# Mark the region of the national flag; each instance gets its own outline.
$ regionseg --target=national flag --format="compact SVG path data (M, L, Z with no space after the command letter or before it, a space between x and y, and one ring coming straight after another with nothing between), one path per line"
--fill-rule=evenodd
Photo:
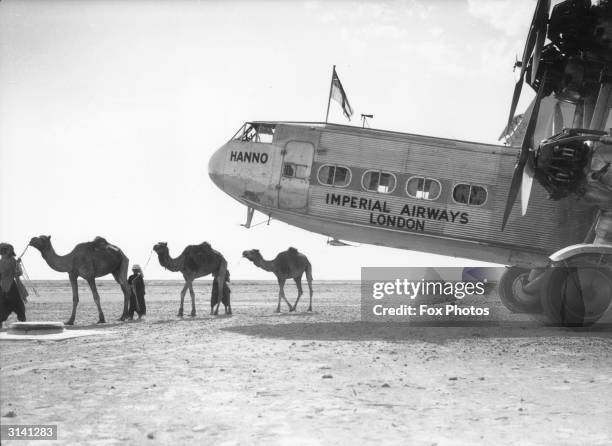
M353 114L353 110L349 102L346 94L343 88L339 78L336 72L334 67L333 71L332 80L331 93L331 97L338 102L341 106L344 114L349 120Z

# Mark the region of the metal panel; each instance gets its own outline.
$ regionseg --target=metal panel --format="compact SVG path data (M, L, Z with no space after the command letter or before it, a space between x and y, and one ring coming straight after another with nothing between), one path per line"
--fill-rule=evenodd
M432 138L414 137L406 137L404 141L374 138L335 132L323 131L315 160L322 163L332 163L345 164L350 161L352 165L369 166L374 169L411 172L427 175L437 174L438 178L447 179L455 178L454 173L458 169L469 167L471 180L475 182L490 183L497 181L499 173L499 161L503 148L496 146L460 144L451 144L448 140ZM476 162L466 166L465 159L466 153L478 153ZM514 153L513 149L507 149L510 160Z
M577 223L570 225L560 224L565 211L553 205L552 201L545 201L548 205L541 207L533 207L526 217L513 216L513 223L508 225L505 231L501 231L501 213L489 209L443 203L431 202L404 197L341 189L325 186L316 185L311 187L311 197L309 214L341 221L363 224L375 229L417 232L441 236L463 238L492 245L521 247L528 251L554 252L564 246L581 241L588 228L588 224L580 224L580 220L589 222L590 213L575 213L573 217ZM353 201L343 204L333 203L329 194L349 198ZM367 209L358 209L361 198L368 200L368 203L380 203L374 210L370 204ZM533 193L540 196L543 190ZM517 209L512 214L521 212Z
M252 142L230 141L225 147L224 190L231 191L237 198L241 198L270 207L277 207L278 195L277 191L281 166L281 148L273 144Z
M281 172L278 198L279 208L298 210L306 212L308 205L309 181L314 153L314 146L311 142L295 141L291 141L287 143L283 152L283 170L285 163L292 163L299 167L304 167L303 175L299 178L285 176L284 171Z
M556 201L548 200L546 191L538 184L534 183L530 205L526 216L520 216L520 204L515 205L505 232L501 231L501 219L506 202L507 192L514 168L516 150L500 146L472 143L411 135L374 135L356 130L352 134L347 130L340 131L324 129L315 156L316 164L342 164L354 170L353 180L347 190L320 185L314 178L311 193L310 214L367 225L374 228L399 231L416 231L448 237L466 238L474 241L502 246L516 246L528 251L553 252L567 245L581 242L593 218L593 208L571 200ZM359 181L360 173L369 168L388 171L397 174L398 186L391 195L364 192ZM414 174L440 179L443 184L443 192L437 201L411 199L405 192L405 181ZM480 207L456 203L451 198L452 186L458 183L480 184L488 190L487 204ZM330 205L325 200L330 193L353 197L384 201L391 210L388 214L345 206ZM426 207L429 216L425 218L400 213L405 205ZM450 213L467 214L467 223L458 223L450 217ZM440 219L443 210L449 211ZM407 225L413 228L401 227L397 225Z

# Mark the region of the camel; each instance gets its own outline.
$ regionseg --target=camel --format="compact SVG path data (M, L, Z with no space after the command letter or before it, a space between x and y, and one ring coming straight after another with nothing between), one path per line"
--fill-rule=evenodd
M46 263L55 271L68 273L73 295L73 304L71 316L65 324L73 325L75 320L77 307L79 300L77 278L81 277L86 280L92 292L94 301L97 307L99 315L98 323L105 323L105 318L101 307L100 298L95 282L95 278L111 274L122 290L124 295L124 307L120 321L128 319L128 308L130 297L130 288L127 282L129 260L119 248L110 244L103 237L96 237L94 241L77 244L69 254L61 256L56 253L51 242L51 236L42 235L31 239L29 245L39 250Z
M231 314L231 305L229 305L229 288L225 282L229 282L229 273L227 269L227 261L219 252L213 249L209 243L205 242L199 245L188 245L178 258L170 258L169 250L166 242L159 242L152 248L157 254L161 266L173 272L181 272L185 280L185 284L182 290L179 310L177 316L183 317L184 299L188 289L190 293L192 306L191 317L196 316L195 299L195 293L193 289L193 281L197 278L212 274L217 284L211 292L218 294L216 298L211 297L211 315L217 315L221 301L227 301L225 308L226 314ZM223 293L223 297L219 300L218 295L220 289ZM212 308L216 302L216 308Z
M259 250L255 249L242 252L243 256L252 262L258 267L266 271L272 272L276 275L279 285L279 294L276 312L280 314L281 308L281 297L286 302L289 307L289 311L296 311L297 305L303 293L302 288L301 281L303 273L305 272L309 288L310 298L309 306L307 311L312 311L312 297L313 293L312 284L312 268L310 262L304 254L299 253L297 249L290 247L288 250L280 253L271 261L264 260ZM284 289L285 280L293 278L296 284L298 291L298 295L293 308L285 296Z

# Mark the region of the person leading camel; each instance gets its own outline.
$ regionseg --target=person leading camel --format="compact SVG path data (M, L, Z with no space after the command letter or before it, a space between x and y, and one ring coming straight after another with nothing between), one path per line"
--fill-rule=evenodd
M128 319L133 321L134 313L137 312L139 321L146 314L145 291L144 277L142 269L139 265L135 264L132 268L133 274L129 276L128 283L131 289L130 302L128 313ZM140 310L136 310L138 306Z
M280 253L272 260L268 261L263 258L259 250L256 249L244 251L243 256L252 262L258 267L267 271L273 272L276 276L279 284L279 294L276 312L280 314L281 304L281 298L288 304L290 312L296 311L297 305L303 293L301 282L302 276L305 272L309 288L310 300L308 311L312 311L312 298L313 294L312 283L312 268L310 263L306 256L291 246L288 250ZM284 288L285 281L290 278L294 278L298 291L298 296L293 307L285 297Z
M26 321L25 304L27 293L24 295L20 293L18 284L19 278L22 272L19 262L16 258L13 246L7 243L0 243L0 327L7 320L11 313L15 312L20 323Z
M232 315L232 312L230 299L231 295L231 291L228 285L230 281L230 272L226 270L225 282L223 288L223 292L221 297L225 310L225 314ZM211 314L215 313L214 312L214 308L218 305L219 293L218 278L215 276L213 276L211 291Z

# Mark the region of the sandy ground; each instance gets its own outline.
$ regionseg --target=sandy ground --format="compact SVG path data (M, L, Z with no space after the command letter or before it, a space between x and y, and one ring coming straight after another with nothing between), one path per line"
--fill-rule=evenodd
M160 284L149 287L147 320L140 322L105 324L105 336L77 338L58 342L1 342L1 424L58 424L59 440L50 444L264 444L268 445L367 444L414 444L421 445L489 444L612 445L612 330L609 325L588 330L572 330L538 326L529 321L509 323L502 327L412 327L406 324L380 324L359 322L359 283L316 283L313 313L274 314L276 286L272 284L233 284L234 317L208 317L208 283L198 283L198 317L177 319L179 284ZM70 291L67 285L40 287L41 298L34 297L28 308L29 320L66 320L70 310ZM83 288L77 319L78 328L100 329L90 293ZM100 289L107 320L117 319L121 306L115 284L103 283Z

